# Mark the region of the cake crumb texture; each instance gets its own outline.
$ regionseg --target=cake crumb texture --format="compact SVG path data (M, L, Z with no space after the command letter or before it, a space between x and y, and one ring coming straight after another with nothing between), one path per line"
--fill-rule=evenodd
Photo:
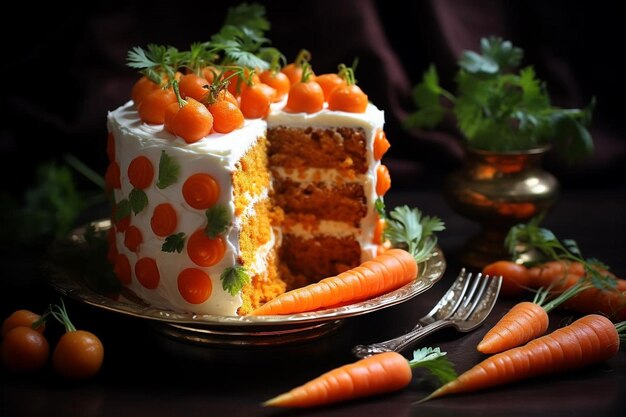
M315 183L301 184L288 179L275 179L274 185L275 195L275 203L283 209L286 214L297 213L314 215L319 219L343 221L357 227L362 219L367 213L367 202L362 184L348 183L340 185L335 185L324 183Z
M353 237L345 237L341 238L329 236L316 236L310 239L305 239L285 233L280 251L280 258L289 270L289 276L283 278L288 282L288 288L294 288L316 282L324 278L336 275L347 270L358 266L361 262L361 251L359 243ZM302 278L298 280L297 275L305 278L306 282L300 282Z
M366 145L366 138L364 130L360 128L347 128L343 127L325 128L298 128L282 126L277 126L269 129L267 135L270 144L268 149L269 159L272 166L279 166L290 168L310 167L315 168L350 169L359 174L367 172Z

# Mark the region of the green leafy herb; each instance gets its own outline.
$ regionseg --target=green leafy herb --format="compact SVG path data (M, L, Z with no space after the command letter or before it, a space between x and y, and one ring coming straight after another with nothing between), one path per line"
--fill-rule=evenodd
M374 207L380 218L382 219L386 218L385 205L384 201L382 197L378 197L375 201Z
M466 50L458 62L459 69L456 77L457 91L456 96L441 87L435 67L431 65L413 92L413 99L418 109L405 120L406 128L433 128L442 121L446 113L453 114L468 146L472 148L493 151L510 151L525 150L552 144L560 154L570 161L575 161L593 153L593 142L587 127L590 123L595 99L585 109L564 109L552 106L544 83L537 79L533 67L525 67L516 72L523 58L523 50L500 38L492 37L481 40L481 54Z
M216 237L226 231L231 221L229 213L226 207L222 205L217 205L207 209L205 213L207 220L207 224L205 228L205 234L212 239Z
M163 150L160 157L159 164L159 170L158 179L156 185L159 189L163 189L177 182L179 178L181 166L174 158L170 156Z
M244 268L240 265L236 265L225 269L220 276L222 283L223 289L228 292L233 296L239 293L239 292L244 286L250 282L250 277Z
M420 367L428 369L432 375L434 375L442 385L453 380L457 377L456 373L452 364L445 356L447 352L441 352L439 348L435 348L425 347L413 352L413 359L409 361L409 365L413 369Z
M183 251L186 238L185 233L182 232L168 236L167 236L162 246L161 250L164 252L175 252L180 253Z
M388 239L394 247L399 247L405 249L414 256L415 260L419 263L427 259L431 254L437 242L436 232L445 230L445 224L437 217L423 216L419 209L406 206L401 206L395 208L386 219L386 224L384 232L384 237Z
M262 5L254 4L249 5L245 3L236 7L230 8L224 23L220 31L211 37L210 45L217 52L223 55L224 63L228 65L235 64L243 67L265 69L269 68L269 63L259 57L262 49L269 41L263 34L271 27L265 16L265 9Z
M163 75L167 76L169 80L173 80L180 58L180 54L176 48L161 45L149 44L146 49L137 46L132 48L128 53L127 58L127 65L138 70L156 84L161 86Z
M18 243L37 246L49 239L62 236L71 230L77 218L86 207L88 199L78 191L69 167L52 162L38 166L35 185L26 189L22 203L8 194L0 194L0 213L3 219L3 227L0 233L0 240L12 245Z
M146 193L140 189L134 188L129 195L129 202L132 210L135 215L141 212L148 204L148 199Z
M584 258L576 242L571 239L564 239L560 241L553 232L548 229L539 226L544 216L537 216L525 224L519 224L512 227L506 237L505 244L513 259L517 259L525 253L535 251L544 256L539 262L564 260L578 262L584 266L586 279L596 288L611 289L616 287L617 283L616 279L612 276L603 272L609 270L609 266L594 258Z
M246 27L258 34L262 34L270 29L270 24L265 15L266 12L264 6L259 4L254 3L252 4L243 3L229 9L224 24L225 26Z
M117 222L131 215L131 205L129 200L127 199L122 199L116 204L113 218L114 222Z

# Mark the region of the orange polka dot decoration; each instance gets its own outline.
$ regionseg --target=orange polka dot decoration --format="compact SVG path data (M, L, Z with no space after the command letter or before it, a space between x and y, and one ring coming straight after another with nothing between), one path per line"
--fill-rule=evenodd
M151 227L156 236L165 237L173 233L176 229L178 221L176 212L173 206L168 203L163 203L156 206L151 217Z
M206 209L214 205L219 198L220 190L219 185L211 175L204 173L199 173L190 176L184 183L182 189L183 196L188 205L196 209Z
M208 300L212 292L212 285L210 277L208 274L201 270L196 268L186 268L178 276L177 282L179 291L184 300L192 304L200 304Z
M157 263L155 259L146 257L139 259L135 265L135 275L140 284L144 287L148 289L153 289L157 288L160 281L160 274L159 269Z
M129 165L127 172L130 183L137 189L144 189L150 186L154 177L154 167L148 158L144 156L140 156L133 159Z

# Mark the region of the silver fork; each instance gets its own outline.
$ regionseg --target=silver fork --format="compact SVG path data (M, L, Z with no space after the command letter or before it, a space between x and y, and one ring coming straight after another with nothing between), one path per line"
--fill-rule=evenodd
M468 332L480 326L489 314L494 306L498 296L502 280L501 276L491 278L487 275L467 273L463 268L454 282L431 311L419 320L417 325L409 332L393 339L368 345L357 345L352 350L354 355L361 358L388 351L399 352L412 345L420 339L442 328L449 326L455 327L459 332Z

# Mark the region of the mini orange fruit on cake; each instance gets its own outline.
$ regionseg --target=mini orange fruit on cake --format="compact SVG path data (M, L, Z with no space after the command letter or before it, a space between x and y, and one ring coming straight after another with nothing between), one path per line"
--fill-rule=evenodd
M174 81L173 87L164 84L161 89L172 89L178 102L174 106L169 99L151 107L149 118L144 120L136 102L130 101L108 114L108 152L111 164L107 172L107 189L113 200L110 257L119 280L146 302L159 307L202 314L229 315L246 314L289 289L299 287L342 272L376 256L381 240L381 224L374 204L389 187L389 176L380 159L389 146L383 132L384 113L368 102L357 112L329 109L328 102L309 113L285 109L288 97L272 104L264 117L255 115L233 124L225 133L211 132L189 140L181 136L190 126L178 126L174 117L184 110L190 113L185 123L193 123L216 103L181 97ZM211 65L217 84L225 80L219 64L200 61L198 69ZM164 68L159 77L173 79L178 68ZM152 45L144 56L159 57L159 47ZM204 87L218 96L226 85ZM213 126L220 126L221 112L215 111ZM143 56L134 48L138 61ZM164 120L166 124L155 124L155 120ZM249 89L258 82L251 79ZM149 67L158 73L159 67Z

